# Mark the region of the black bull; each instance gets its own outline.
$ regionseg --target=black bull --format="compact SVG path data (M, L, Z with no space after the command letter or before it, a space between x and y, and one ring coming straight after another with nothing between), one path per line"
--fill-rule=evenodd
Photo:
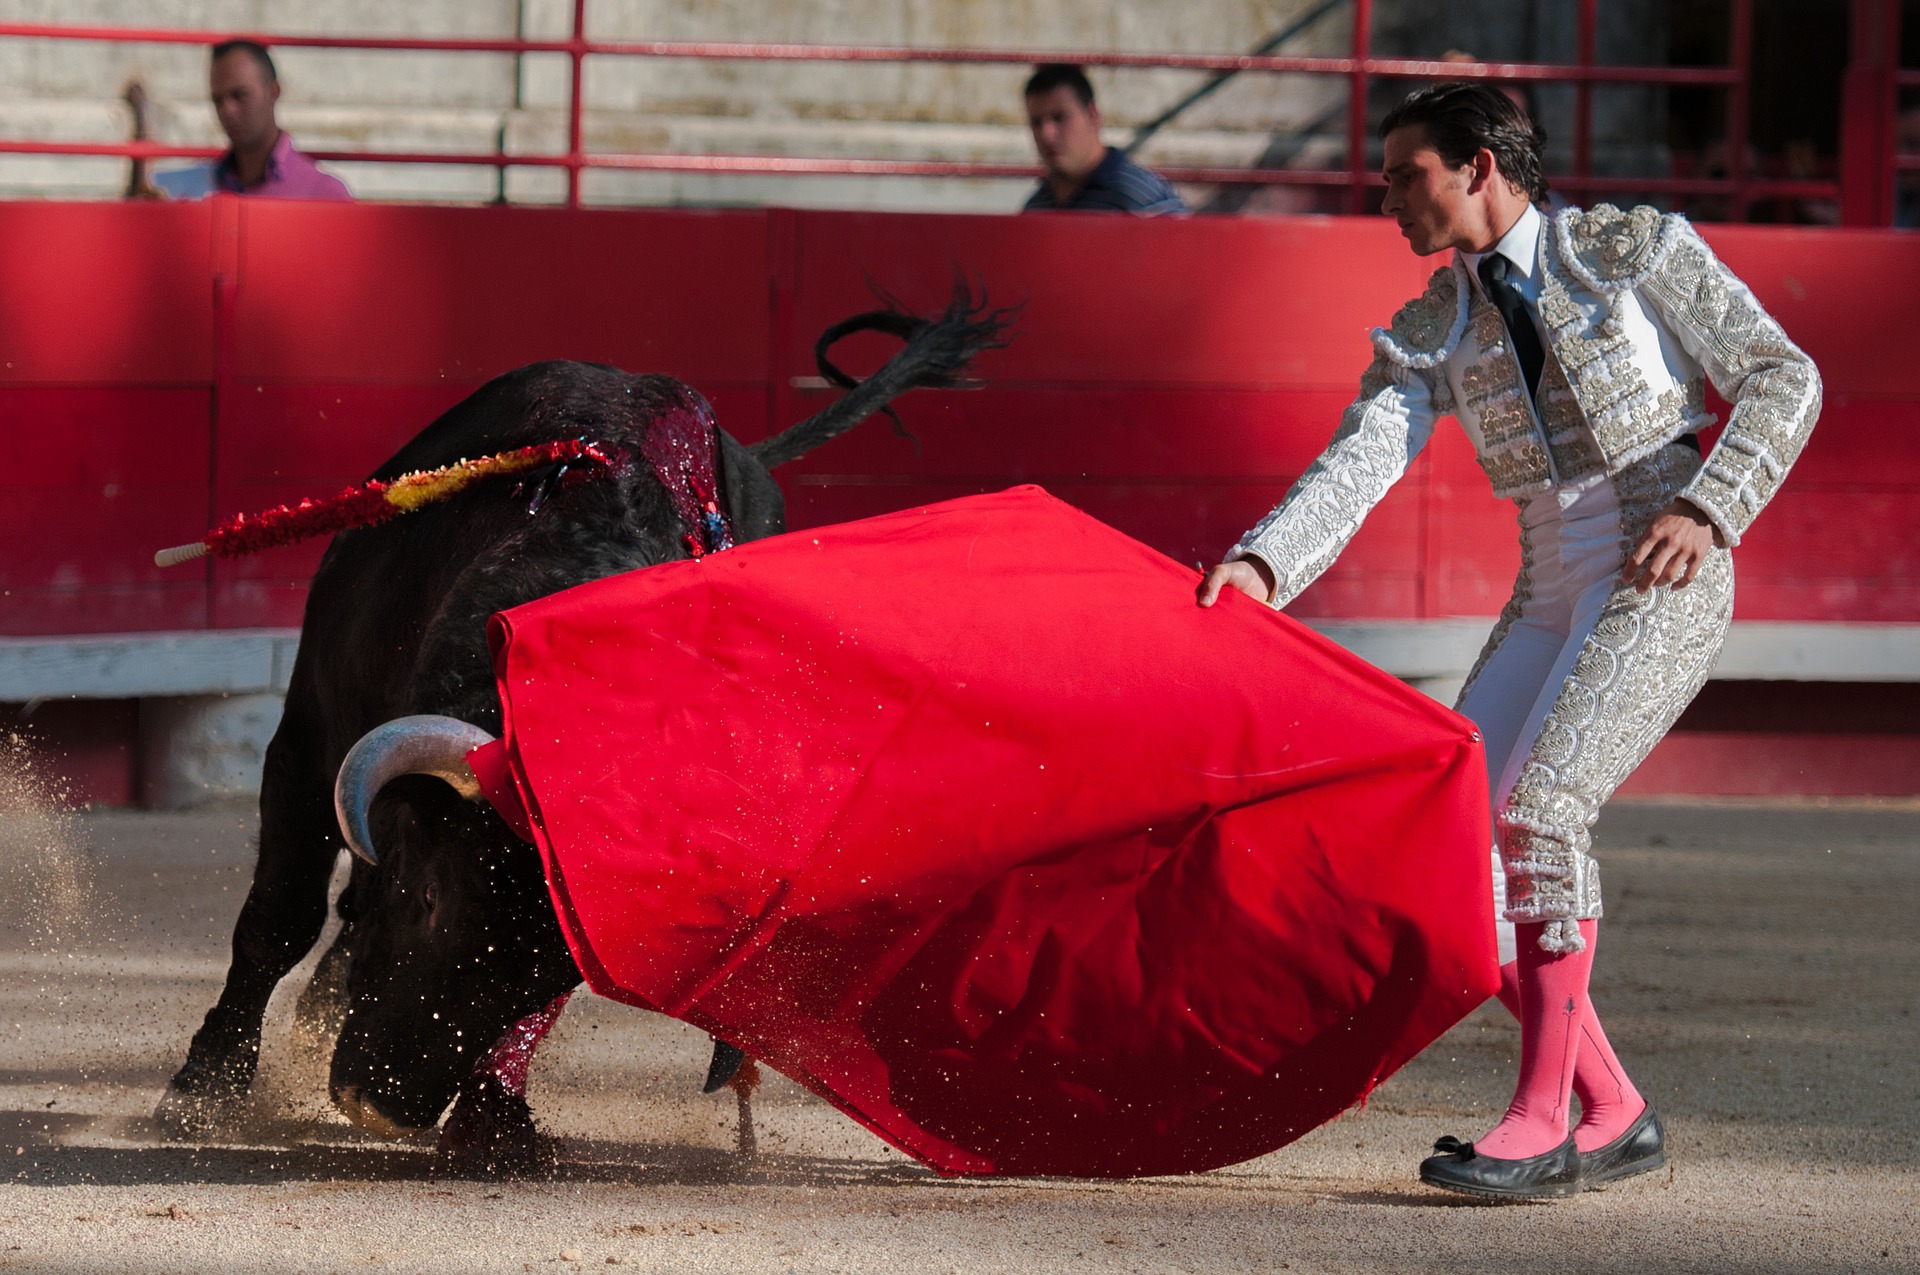
M371 729L405 714L444 714L498 734L501 714L484 633L490 614L587 581L685 556L687 532L652 468L639 459L587 482L484 483L387 525L338 535L313 578L282 720L265 754L258 862L235 930L229 977L156 1112L163 1127L185 1137L218 1125L249 1088L256 1068L263 1014L274 987L315 944L324 926L328 885L342 843L333 807L334 779L349 748ZM344 923L295 1013L313 1030L340 1032L330 1074L334 1099L358 1122L386 1131L433 1126L482 1055L509 1027L581 981L552 913L538 858L488 806L467 802L441 781L411 775L387 784L368 816L380 866L358 862L337 907ZM768 468L802 456L918 386L958 386L972 355L1001 344L1008 313L988 311L960 290L943 317L923 321L890 309L854 317L828 330L815 350L823 375L850 391L824 411L751 448L717 430L719 497L739 542L783 531L785 504ZM648 420L699 398L671 377L631 375L607 366L550 361L492 380L416 436L373 475L382 479L540 442L584 436L637 458ZM907 342L877 373L856 385L825 358L831 342L860 329L885 331Z

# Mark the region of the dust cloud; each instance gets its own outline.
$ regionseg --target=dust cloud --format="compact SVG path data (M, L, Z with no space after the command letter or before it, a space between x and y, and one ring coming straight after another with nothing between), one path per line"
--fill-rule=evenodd
M89 917L94 901L90 856L81 817L68 786L32 735L17 728L0 732L0 917L22 930L32 945L58 946L70 940Z

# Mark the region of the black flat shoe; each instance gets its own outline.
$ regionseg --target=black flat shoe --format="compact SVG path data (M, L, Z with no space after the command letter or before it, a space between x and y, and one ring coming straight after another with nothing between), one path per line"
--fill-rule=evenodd
M1584 1189L1591 1189L1614 1181L1658 1168L1666 1163L1663 1126L1649 1102L1641 1114L1622 1135L1607 1144L1581 1156Z
M1571 1135L1561 1146L1540 1155L1518 1159L1503 1159L1477 1154L1472 1143L1445 1136L1434 1145L1437 1154L1423 1161L1418 1174L1423 1182L1445 1189L1484 1197L1513 1200L1563 1198L1579 1193L1582 1188L1582 1161Z

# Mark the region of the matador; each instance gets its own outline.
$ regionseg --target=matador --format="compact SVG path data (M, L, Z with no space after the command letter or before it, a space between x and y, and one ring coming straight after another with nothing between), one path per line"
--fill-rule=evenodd
M1445 1136L1420 1169L1429 1184L1497 1198L1560 1198L1665 1163L1664 1131L1612 1051L1587 994L1603 894L1588 832L1604 802L1650 752L1707 679L1729 629L1735 588L1731 554L1805 445L1822 403L1818 371L1682 217L1649 207L1540 210L1547 193L1538 158L1544 135L1504 94L1483 85L1453 84L1416 91L1383 120L1387 213L1421 256L1452 249L1423 292L1373 334L1374 357L1329 446L1200 587L1203 606L1229 585L1282 608L1328 567L1448 413L1463 426L1497 495L1517 505L1522 561L1515 586L1455 705L1483 734L1508 919L1516 924L1517 958L1503 968L1501 998L1523 1026L1516 1096L1499 1125L1473 1142ZM1707 380L1733 407L1710 454L1700 450ZM1571 1096L1580 1098L1580 1120L1570 1133Z

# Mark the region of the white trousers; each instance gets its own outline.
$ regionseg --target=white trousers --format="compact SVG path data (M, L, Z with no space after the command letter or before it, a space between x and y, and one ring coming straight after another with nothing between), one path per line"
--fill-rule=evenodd
M1600 915L1599 870L1587 854L1590 827L1603 802L1651 750L1704 682L1722 644L1732 609L1732 566L1727 551L1714 549L1694 582L1682 591L1663 586L1641 595L1619 580L1627 553L1701 462L1690 448L1671 446L1614 476L1583 487L1552 490L1529 499L1520 508L1522 567L1515 591L1456 706L1482 734L1497 834L1495 882L1503 961L1513 957L1512 921L1575 921ZM1552 940L1579 943L1571 923Z

